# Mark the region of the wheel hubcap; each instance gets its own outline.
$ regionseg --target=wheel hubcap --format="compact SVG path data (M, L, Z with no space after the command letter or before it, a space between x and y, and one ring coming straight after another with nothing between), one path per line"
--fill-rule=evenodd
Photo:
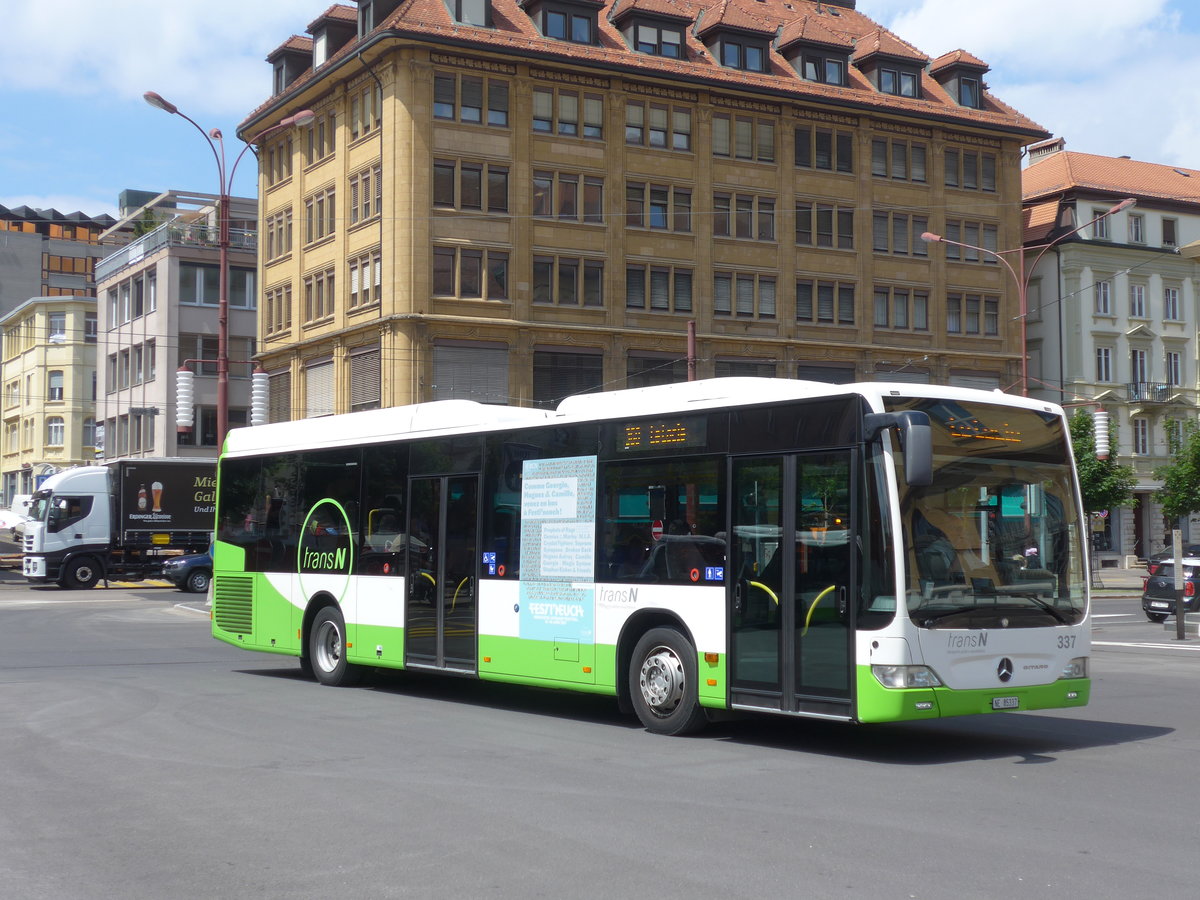
M669 647L659 646L646 656L641 667L639 681L642 696L646 704L657 714L667 716L678 707L684 692L684 672L682 661Z
M335 670L342 657L342 637L339 629L335 623L326 621L322 623L318 631L316 645L316 663L324 672L331 672Z

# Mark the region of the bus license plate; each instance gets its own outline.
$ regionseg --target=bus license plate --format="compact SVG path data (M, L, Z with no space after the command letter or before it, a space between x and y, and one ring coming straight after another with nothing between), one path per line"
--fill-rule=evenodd
M1014 696L1009 697L997 697L992 699L992 707L994 710L1009 709L1014 709L1019 708L1019 698Z

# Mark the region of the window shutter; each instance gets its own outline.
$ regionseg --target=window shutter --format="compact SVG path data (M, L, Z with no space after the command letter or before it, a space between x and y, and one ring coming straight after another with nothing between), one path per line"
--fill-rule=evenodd
M484 403L504 404L508 403L508 347L470 346L466 347L435 345L433 349L433 375L432 398L436 400L447 399L466 399Z
M366 351L358 352L350 356L350 399L352 411L375 409L381 406L381 356L378 348Z
M283 422L291 420L291 374L289 370L270 374L269 387L269 422Z
M321 363L308 365L305 370L306 390L306 418L318 417L332 415L334 411L334 385L332 360Z

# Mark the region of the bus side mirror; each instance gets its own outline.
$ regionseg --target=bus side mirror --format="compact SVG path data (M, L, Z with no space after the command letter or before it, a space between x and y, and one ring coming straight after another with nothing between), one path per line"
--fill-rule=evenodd
M929 486L932 482L932 437L928 414L920 411L910 410L894 413L868 413L864 418L865 439L874 440L883 430L894 428L898 430L904 459L906 483L911 486Z

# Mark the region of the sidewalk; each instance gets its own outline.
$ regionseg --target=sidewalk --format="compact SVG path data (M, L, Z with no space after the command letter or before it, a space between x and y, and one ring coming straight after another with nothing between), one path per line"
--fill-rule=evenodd
M1143 588L1143 578L1148 574L1144 567L1130 569L1113 567L1094 570L1093 575L1093 591L1103 591L1106 596L1125 595L1141 597Z

